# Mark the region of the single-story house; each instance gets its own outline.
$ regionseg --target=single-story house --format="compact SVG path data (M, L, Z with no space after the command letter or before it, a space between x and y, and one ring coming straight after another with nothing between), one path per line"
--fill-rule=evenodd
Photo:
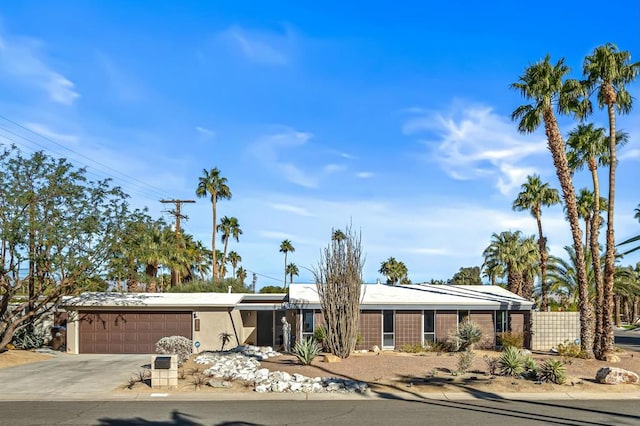
M61 307L67 311L67 353L154 353L156 342L162 337L180 335L193 340L194 352L221 349L220 333L228 333L232 336L229 345L246 344L278 347L282 345L282 317L286 318L291 327L292 340L309 336L324 321L316 286L312 284L292 284L288 294L199 293L84 293L79 296L65 298ZM498 286L414 285L391 286L382 284L362 285L359 349L368 349L375 345L385 349L399 348L403 345L445 340L456 331L459 323L467 318L482 327L486 346L494 346L496 333L507 331L528 333L532 303Z

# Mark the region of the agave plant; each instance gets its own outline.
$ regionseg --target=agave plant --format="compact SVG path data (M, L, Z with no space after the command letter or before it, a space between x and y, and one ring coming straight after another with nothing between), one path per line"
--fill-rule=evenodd
M311 338L303 339L297 342L296 343L294 348L293 353L302 365L310 365L314 358L320 354L321 348L315 339L312 336Z
M538 375L540 380L544 382L548 382L558 384L564 384L566 380L566 369L561 361L557 360L547 359L539 369Z
M473 349L474 345L480 341L482 337L482 332L479 327L475 324L469 321L464 321L459 327L458 331L455 337L456 342L460 351L465 351Z
M498 361L501 375L510 376L518 376L524 372L525 368L525 362L519 349L510 346L505 348L500 357Z

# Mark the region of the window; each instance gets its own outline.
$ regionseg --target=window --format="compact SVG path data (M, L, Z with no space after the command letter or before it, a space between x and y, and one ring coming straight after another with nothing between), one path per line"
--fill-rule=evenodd
M470 314L469 310L459 310L458 313L458 324L462 324L464 322L469 320L470 318Z
M423 344L435 342L435 311L429 310L431 311L423 311Z
M395 347L394 325L394 311L390 310L384 310L383 313L383 347L387 348L391 348Z
M313 337L314 331L314 310L302 310L302 338L304 339L308 338Z
M504 311L496 311L495 315L496 315L495 325L496 343L497 347L500 343L500 333L509 332L508 317L508 312L503 310Z

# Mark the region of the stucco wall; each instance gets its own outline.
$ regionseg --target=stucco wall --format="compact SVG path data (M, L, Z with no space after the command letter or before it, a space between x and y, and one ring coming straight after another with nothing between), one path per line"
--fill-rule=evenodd
M66 344L66 352L72 354L79 354L79 332L78 311L68 311L67 321L66 326L67 330L66 331L67 335Z
M241 311L241 316L244 342L243 343L255 345L257 340L257 315L255 311Z
M195 316L194 319L200 319L200 331L193 331L194 352L201 352L207 350L220 350L221 346L220 333L226 332L231 334L231 339L224 348L232 348L243 342L245 338L241 312L233 309L230 313L227 309L219 309L221 310L201 311L194 311ZM195 345L196 340L200 342L200 347L196 350Z

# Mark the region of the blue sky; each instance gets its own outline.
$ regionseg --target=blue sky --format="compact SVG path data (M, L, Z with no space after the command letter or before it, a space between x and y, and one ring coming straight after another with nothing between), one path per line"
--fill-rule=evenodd
M0 20L0 114L36 133L31 133L0 117L0 142L18 141L26 153L40 148L87 166L93 177L111 177L131 195L134 207L148 206L153 216L165 215L160 198L195 199L195 187L203 169L218 166L229 181L234 199L219 203L219 214L237 217L245 234L233 248L241 254L246 269L260 273L258 285L276 284L282 275L283 257L278 251L281 240L290 239L297 250L288 258L303 268L314 266L333 229L350 223L361 232L366 259L365 281L374 282L381 262L392 255L407 264L413 282L450 278L461 266L481 265L483 252L494 232L520 229L526 234L535 234L535 221L525 213L512 212L511 204L527 175L535 172L559 189L543 134L519 135L509 113L525 101L508 88L528 65L550 53L554 61L564 56L578 78L583 58L597 46L610 41L640 58L639 4L626 1L624 11L615 9L615 26L596 21L604 12L599 2L535 2L535 9L516 2L430 4L426 2L368 2L366 9L348 2L242 2L81 1L39 2L26 0L3 5ZM619 127L630 133L632 141L620 151L616 207L616 233L618 241L640 232L632 211L640 202L640 107L618 121ZM560 206L542 212L552 254L559 255L572 240ZM184 229L207 244L211 233L210 204L205 199L183 209L189 217ZM590 121L606 126L605 113L596 110ZM577 188L590 185L585 171L576 175ZM564 135L576 125L570 119L559 119ZM300 281L309 281L312 275L301 267ZM640 258L629 256L624 263L637 262ZM606 192L604 170L600 182ZM637 83L629 89L637 96Z

